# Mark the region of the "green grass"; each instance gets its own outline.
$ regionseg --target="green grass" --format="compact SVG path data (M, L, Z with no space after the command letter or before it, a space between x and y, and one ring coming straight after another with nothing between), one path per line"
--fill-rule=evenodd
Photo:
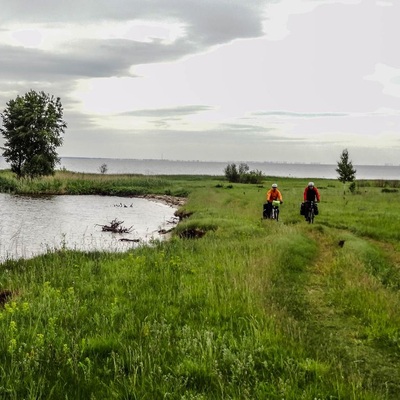
M313 225L307 224L299 214L305 180L289 178L268 180L262 185L229 184L220 177L167 177L78 175L65 172L34 182L19 182L1 172L0 186L9 192L13 186L27 193L47 187L46 193L96 192L102 186L103 194L147 192L161 194L186 193L188 198L184 210L193 214L178 225L171 239L125 253L82 253L64 249L28 260L8 261L0 265L0 289L11 289L16 293L0 312L0 398L11 399L371 399L397 399L400 392L400 318L398 235L399 229L398 192L382 192L382 187L371 181L359 187L356 194L344 193L342 184L333 180L315 180L321 192L320 214ZM277 180L284 197L279 222L260 219L265 193L272 181ZM180 233L191 228L201 229L207 233L199 239L180 238Z

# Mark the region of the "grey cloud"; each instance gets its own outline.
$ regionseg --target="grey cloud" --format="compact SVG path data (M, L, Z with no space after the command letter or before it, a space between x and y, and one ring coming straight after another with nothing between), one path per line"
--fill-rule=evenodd
M2 78L15 79L20 79L27 75L32 80L43 80L79 78L84 77L102 77L128 75L128 70L131 65L176 59L194 50L187 42L177 42L172 45L164 45L160 43L143 43L126 40L108 40L104 41L94 40L85 40L65 48L62 53L49 53L41 50L8 46L0 46L2 57L0 65L0 74Z
M190 105L192 106L187 106L168 108L159 109L139 110L121 113L118 115L127 116L150 117L159 117L161 118L166 117L170 117L190 115L195 114L213 109L212 107L199 105Z
M247 124L237 124L231 123L233 124L220 124L220 129L224 131L234 133L232 132L244 133L242 132L258 134L263 134L274 130L274 128L271 128L261 127L257 125Z
M37 0L33 2L27 2L23 0L15 0L2 5L7 0L1 0L0 4L2 11L0 20L8 23L14 21L20 23L38 22L55 24L60 23L86 23L110 20L123 21L146 19L183 23L186 27L187 41L197 47L209 46L224 43L239 38L255 37L262 35L262 24L263 14L268 0L258 0L247 3L240 0L220 0L216 2L212 0L174 0L166 2L165 0L135 1L118 0L86 1L71 0L67 2L54 2L50 0Z
M251 2L231 1L222 1L216 2L212 0L194 2L192 10L185 15L187 21L191 22L189 33L192 38L199 38L201 42L210 45L227 42L237 38L243 38L256 37L262 35L262 27L263 9L266 4L266 1L257 1L253 6Z
M291 112L283 111L266 111L264 112L256 112L251 114L251 115L256 116L281 116L285 117L304 118L312 118L333 117L344 117L349 115L345 113L331 113L327 112L309 113Z
M171 61L204 51L211 46L228 42L238 38L256 37L262 35L262 19L267 0L257 0L248 5L240 0L221 0L217 2L209 0L174 0L170 1L160 0L143 1L139 0L110 0L55 2L48 0L38 0L34 2L0 0L0 20L7 24L16 23L22 28L32 23L42 23L57 28L62 23L102 23L110 20L123 22L138 20L150 20L181 23L185 28L184 35L170 44L155 39L149 42L140 42L131 40L115 39L102 40L98 39L85 39L67 42L57 51L50 52L32 48L10 46L0 43L1 56L0 71L0 81L31 82L40 86L51 84L58 86L61 82L72 82L77 79L117 76L135 76L129 71L134 65ZM69 91L66 87L65 93Z

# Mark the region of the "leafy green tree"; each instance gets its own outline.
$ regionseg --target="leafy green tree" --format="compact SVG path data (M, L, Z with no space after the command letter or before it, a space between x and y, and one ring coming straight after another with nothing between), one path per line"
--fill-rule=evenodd
M347 182L353 182L355 179L356 169L354 169L351 161L349 161L349 157L348 150L344 149L337 164L336 172L338 173L338 180L343 183L344 187L346 183Z
M242 175L240 176L247 174L249 170L249 168L248 164L244 163L240 163L239 166L239 175Z
M20 178L25 177L31 178L54 174L55 167L60 161L56 149L64 143L62 136L67 126L63 119L63 110L60 98L31 90L26 94L8 102L6 108L2 114L3 124L0 130L5 139L2 155L11 166L11 170Z
M235 163L230 163L232 164L229 164L225 167L224 172L225 176L229 182L233 182L234 183L239 182L240 178L240 175L238 171Z

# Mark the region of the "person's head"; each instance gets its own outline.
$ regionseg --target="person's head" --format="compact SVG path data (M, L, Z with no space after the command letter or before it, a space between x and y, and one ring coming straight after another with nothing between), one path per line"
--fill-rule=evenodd
M273 184L272 185L272 189L275 190L277 189L277 184L275 183Z
M309 182L308 185L308 187L312 189L313 187L314 189L314 183L313 182Z

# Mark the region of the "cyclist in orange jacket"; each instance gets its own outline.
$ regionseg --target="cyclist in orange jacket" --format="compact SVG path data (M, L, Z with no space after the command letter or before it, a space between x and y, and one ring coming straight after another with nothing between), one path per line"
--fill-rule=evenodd
M271 189L269 189L266 195L266 202L264 205L264 209L263 214L264 218L270 218L271 216L272 207L272 203L274 200L278 200L282 205L283 201L282 196L280 191L279 191L277 187L278 187L276 183L272 184L272 185Z

